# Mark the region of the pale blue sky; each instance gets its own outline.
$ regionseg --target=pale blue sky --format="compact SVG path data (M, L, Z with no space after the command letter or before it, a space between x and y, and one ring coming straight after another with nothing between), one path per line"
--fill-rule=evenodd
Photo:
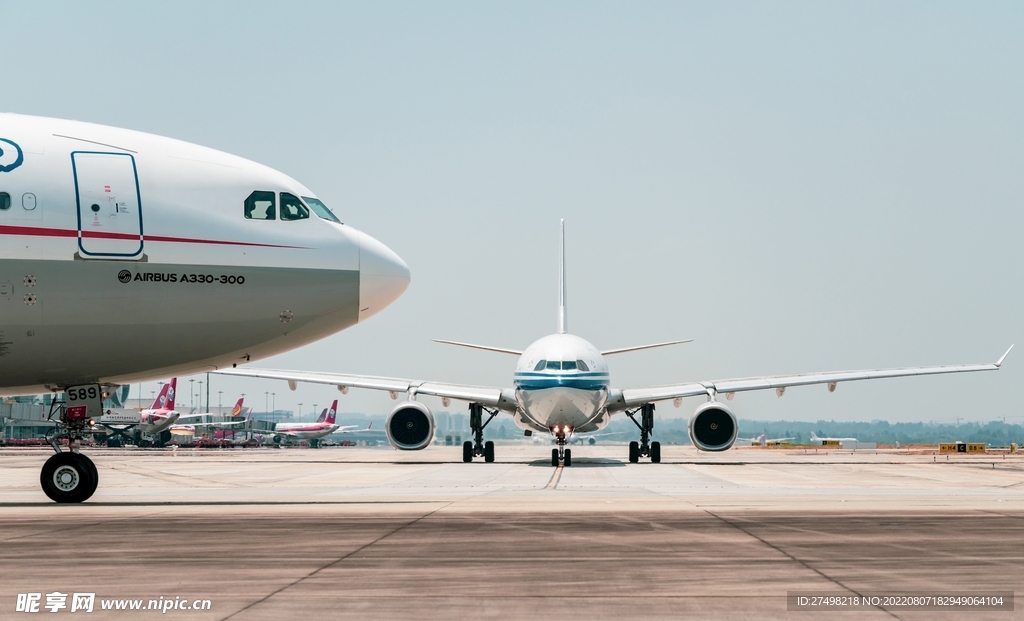
M1012 342L1024 343L1020 318L1023 268L1024 6L1018 3L682 3L537 3L8 2L0 4L6 60L0 67L0 110L99 122L167 135L235 153L280 169L308 185L345 220L390 245L412 267L412 287L396 304L365 324L261 365L508 385L515 358L433 344L434 337L520 348L556 328L558 218L567 218L570 329L603 349L692 336L692 345L610 358L613 382L625 386L785 372L992 361ZM735 408L742 418L940 420L1022 420L1023 350L999 374L847 384L830 396L820 387L737 397ZM225 397L276 390L278 407L327 402L334 390L219 379ZM353 391L341 400L341 410L384 414L392 405L386 395ZM680 411L664 405L658 414L689 414L700 402L692 399Z

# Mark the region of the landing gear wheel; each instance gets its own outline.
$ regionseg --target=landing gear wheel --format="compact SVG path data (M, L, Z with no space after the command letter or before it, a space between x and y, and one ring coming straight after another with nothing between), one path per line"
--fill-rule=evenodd
M650 450L650 457L652 463L660 463L661 459L661 449L660 442L655 441L651 443Z
M564 452L563 466L570 467L571 465L571 450L567 448Z
M552 450L551 463L553 467L558 467L560 461L559 458L559 452L557 448L553 449Z
M463 457L464 462L470 462L476 456L482 456L488 463L494 461L494 447L492 441L484 442L483 437L484 429L494 418L498 414L498 409L489 409L478 403L470 403L470 414L469 418L470 428L473 435L473 441L464 442ZM490 414L486 421L483 417L484 413Z
M87 458L76 453L68 452L63 452L52 456L43 466L40 477L41 486L48 497L58 503L77 503L85 501L94 493L98 484L98 474L94 464Z
M625 411L626 415L630 418L640 431L640 442L630 442L629 459L631 463L637 463L640 457L650 457L653 463L660 463L660 444L656 442L650 443L650 437L653 430L655 405L651 403L646 403L637 408ZM640 422L635 417L636 413L640 413ZM658 446L656 454L654 446Z

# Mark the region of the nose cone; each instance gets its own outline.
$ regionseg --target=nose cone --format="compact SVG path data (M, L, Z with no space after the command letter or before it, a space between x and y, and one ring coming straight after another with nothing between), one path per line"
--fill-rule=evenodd
M359 236L360 256L360 299L358 320L362 322L382 310L394 301L408 288L410 281L410 270L404 261L388 247L370 236L360 232Z

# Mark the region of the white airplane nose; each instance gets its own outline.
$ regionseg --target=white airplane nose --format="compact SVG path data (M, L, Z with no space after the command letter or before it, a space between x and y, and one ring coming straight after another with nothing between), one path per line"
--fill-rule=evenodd
M358 321L362 322L382 310L399 297L408 288L410 281L410 270L404 261L388 247L372 237L360 231L359 236L360 258L359 312Z

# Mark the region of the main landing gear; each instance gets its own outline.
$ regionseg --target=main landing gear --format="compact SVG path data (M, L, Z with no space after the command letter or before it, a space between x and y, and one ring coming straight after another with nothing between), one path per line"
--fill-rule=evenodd
M640 457L650 457L652 463L661 463L661 449L660 442L648 442L654 426L654 413L655 407L653 403L642 404L638 409L626 410L627 415L641 431L641 442L633 441L629 443L629 462L637 463ZM636 412L640 412L640 423L635 419Z
M554 430L556 441L558 448L552 449L551 463L553 467L558 467L560 462L566 467L571 466L571 449L566 448L568 426L561 428L555 427Z
M467 463L472 462L474 457L483 456L486 463L494 463L494 441L483 442L483 430L494 418L498 413L497 409L489 409L478 403L470 403L470 427L474 437L473 441L467 441L463 443L463 461ZM483 418L484 411L489 414L489 418L484 422Z
M88 425L88 419L70 417L64 405L55 403L53 407L59 408L60 422L57 433L48 438L56 453L45 462L40 475L40 484L45 494L52 500L59 503L80 503L91 497L98 486L98 471L93 462L87 457L79 453L81 440ZM62 436L67 438L69 450L63 452L59 440Z

